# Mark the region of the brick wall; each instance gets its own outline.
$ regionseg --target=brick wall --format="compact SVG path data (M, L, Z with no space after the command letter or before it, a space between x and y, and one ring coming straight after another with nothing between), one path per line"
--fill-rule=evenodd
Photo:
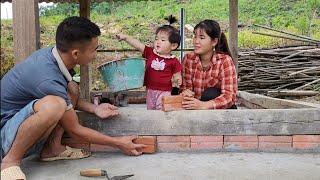
M247 151L278 152L299 152L303 151L314 152L320 152L320 135L303 135L281 136L258 136L254 135L250 136L235 136L220 135L216 136L142 136L134 142L146 144L148 146L143 150L145 153L164 152L173 152L196 151ZM118 152L119 150L110 146L91 144L78 139L64 138L62 142L67 145L78 148L84 148L94 152Z

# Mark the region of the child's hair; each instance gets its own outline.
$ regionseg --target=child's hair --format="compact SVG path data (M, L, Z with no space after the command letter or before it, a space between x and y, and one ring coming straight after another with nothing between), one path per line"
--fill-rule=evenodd
M225 35L221 30L219 23L213 20L207 20L204 20L197 24L194 29L194 32L199 28L204 30L212 39L217 38L218 38L218 42L215 48L216 51L222 53L229 55L231 58L231 54L228 45L227 40Z
M172 43L176 43L178 44L177 48L179 47L180 43L180 39L181 39L180 35L179 30L178 30L174 27L170 25L174 23L178 21L177 20L174 16L170 15L170 16L165 18L169 23L169 25L163 25L157 28L156 33L157 35L160 31L168 33L169 37L169 42Z

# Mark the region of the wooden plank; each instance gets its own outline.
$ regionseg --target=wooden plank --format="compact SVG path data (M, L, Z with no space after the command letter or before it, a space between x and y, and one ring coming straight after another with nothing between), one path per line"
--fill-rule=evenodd
M158 110L149 110L132 106L130 107L119 108L120 115L116 117L107 120L101 119L89 113L79 112L79 118L82 124L87 127L92 128L98 131L112 136L129 135L281 135L304 134L320 134L320 108L298 109L252 109L230 110L188 110L165 112Z
M19 63L26 58L35 51L40 48L40 34L39 19L39 15L38 0L14 0L12 5L13 9L13 35L14 51L15 63Z
M234 63L236 67L236 71L238 72L238 0L229 0L229 27L230 25L229 34L229 46L232 56Z
M297 97L306 96L314 96L320 94L320 92L316 91L309 90L305 91L301 90L271 90L273 91L268 91L267 95L272 97L287 96L299 96Z
M239 91L238 94L238 98L264 108L269 109L284 109L303 108L316 108L320 109L320 104L316 104L304 102L290 100L274 98L262 95L254 94L242 91Z
M80 67L80 97L83 99L89 100L90 98L90 84L91 84L90 80L90 76L89 65L83 65L81 66ZM80 13L79 11L80 17L90 18L90 7L91 1L89 0L79 0L80 6Z

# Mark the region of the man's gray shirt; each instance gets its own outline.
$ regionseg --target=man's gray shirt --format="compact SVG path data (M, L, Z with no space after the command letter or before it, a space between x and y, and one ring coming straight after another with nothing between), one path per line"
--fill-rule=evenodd
M26 59L20 63L14 66L1 80L1 127L21 109L33 100L42 98L48 95L53 95L61 97L65 100L68 106L71 104L71 100L69 98L67 94L67 81L62 73L59 68L57 62L52 53L52 47L41 49L35 52Z

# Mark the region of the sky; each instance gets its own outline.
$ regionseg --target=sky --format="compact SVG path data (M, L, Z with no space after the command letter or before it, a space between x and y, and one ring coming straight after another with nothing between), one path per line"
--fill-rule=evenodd
M1 3L1 19L12 19L12 3L6 2L5 3ZM39 7L44 6L53 5L53 3L39 3Z

